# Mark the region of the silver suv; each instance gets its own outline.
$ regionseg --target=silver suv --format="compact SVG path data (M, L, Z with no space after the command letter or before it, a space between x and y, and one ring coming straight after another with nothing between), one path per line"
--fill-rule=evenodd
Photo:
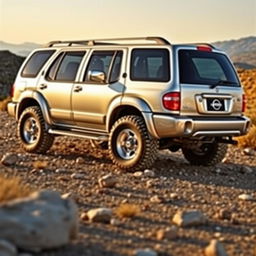
M112 160L118 167L128 170L136 170L148 168L155 162L158 149L168 149L173 152L181 149L185 157L193 165L212 165L221 161L225 155L228 143L234 144L233 136L240 136L247 132L250 122L243 114L245 103L242 88L234 68L226 54L208 44L171 45L167 40L159 37L104 39L80 41L51 41L46 47L33 51L19 70L13 89L13 100L8 106L8 112L18 120L18 135L22 146L27 152L44 153L52 146L55 135L75 136L92 140L93 144L108 149Z

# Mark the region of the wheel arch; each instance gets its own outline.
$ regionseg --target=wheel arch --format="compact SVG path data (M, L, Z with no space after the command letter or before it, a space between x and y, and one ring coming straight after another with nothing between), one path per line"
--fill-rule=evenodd
M27 92L22 95L23 96L19 99L19 103L17 107L16 115L16 119L18 120L23 111L28 107L33 106L39 106L42 112L44 119L47 124L52 124L52 122L50 116L48 105L46 101L42 95L40 93L36 92Z

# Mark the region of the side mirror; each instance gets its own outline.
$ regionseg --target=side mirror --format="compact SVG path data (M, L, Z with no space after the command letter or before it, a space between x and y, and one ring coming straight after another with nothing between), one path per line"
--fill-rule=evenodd
M91 81L101 83L105 83L106 81L106 75L103 71L99 71L93 70L88 72L90 82Z

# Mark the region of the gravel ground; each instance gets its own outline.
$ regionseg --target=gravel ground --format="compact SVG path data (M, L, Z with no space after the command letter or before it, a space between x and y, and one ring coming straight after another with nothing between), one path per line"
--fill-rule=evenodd
M0 158L9 151L18 154L19 160L13 167L0 166L0 172L10 175L18 175L27 183L37 189L51 189L59 191L63 194L71 192L78 204L80 213L99 207L108 207L114 210L122 203L126 202L138 205L141 211L137 216L130 219L117 219L116 224L89 223L85 221L81 221L79 236L77 240L61 249L35 254L42 256L50 255L55 256L78 256L87 255L94 256L134 255L134 250L141 248L151 248L161 255L179 256L202 255L205 247L211 239L216 238L221 241L230 256L255 256L256 238L256 200L249 201L239 200L238 196L242 194L248 194L256 199L256 151L249 154L235 147L230 147L224 162L214 167L198 167L189 165L183 158L180 152L172 153L165 151L160 152L157 160L152 169L156 173L154 178L143 175L137 177L131 173L126 173L113 166L106 151L94 149L87 140L62 137L57 137L51 150L45 155L28 154L22 151L15 135L16 127L15 121L2 112L0 116ZM199 227L178 228L178 238L170 240L156 240L156 232L171 225L171 219L178 210L187 210L190 209L199 209L210 219L208 223ZM119 180L114 188L100 188L97 181L100 177L111 173ZM224 220L218 215L223 209L232 213L232 218ZM47 161L47 166L42 169L35 169L32 164L38 161ZM72 173L82 173L82 179L71 179ZM161 202L153 202L149 200L154 196L161 198Z

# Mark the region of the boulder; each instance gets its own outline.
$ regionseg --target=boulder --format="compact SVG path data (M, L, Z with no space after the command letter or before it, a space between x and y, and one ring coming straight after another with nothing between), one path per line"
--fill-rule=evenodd
M205 254L205 256L227 256L227 254L222 244L222 243L217 240L213 239L214 240L211 240L210 244L206 247L204 252Z
M2 157L1 162L2 164L6 166L10 166L15 164L18 160L18 158L17 154L9 153L7 153Z
M174 224L175 224L178 226L184 227L201 225L206 223L207 221L207 219L201 211L197 210L192 210L188 211L180 211L175 214L172 220Z
M87 212L87 215L90 222L95 222L110 223L110 222L112 215L112 210L108 208L98 208L96 209L92 209Z
M31 251L39 251L46 249L56 248L65 245L72 239L76 237L78 226L77 207L72 199L63 199L58 192L48 191L34 192L29 198L17 199L0 205L0 239L7 240L12 243L18 248Z
M100 187L105 188L103 187L108 188L112 188L116 185L117 181L117 179L111 174L109 174L104 176L100 178L99 178L98 182L100 186Z

